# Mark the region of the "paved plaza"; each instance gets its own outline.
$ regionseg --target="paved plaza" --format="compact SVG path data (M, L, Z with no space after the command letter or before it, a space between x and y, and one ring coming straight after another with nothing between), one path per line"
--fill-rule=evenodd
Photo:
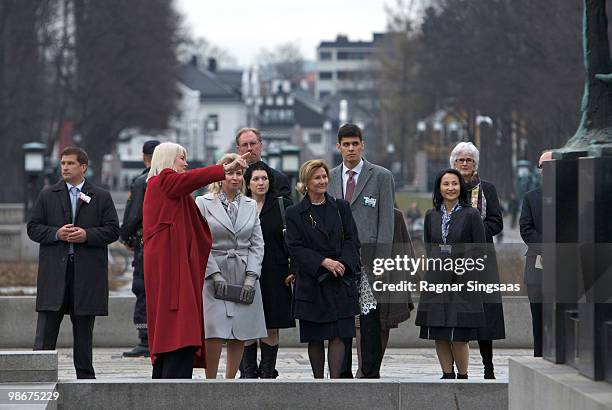
M387 350L382 366L381 373L383 379L400 379L408 381L430 381L439 379L441 372L433 345L432 348L391 348ZM149 358L122 358L122 352L130 348L94 348L94 365L98 379L132 379L136 378L151 379L151 366ZM308 380L313 379L306 348L280 348L276 365L280 379L297 380ZM532 351L527 349L494 349L494 361L497 379L508 382L508 359L512 357L528 357L532 356ZM72 357L72 349L68 348L58 349L59 365L59 380L76 379ZM483 380L483 371L477 346L470 350L470 378ZM219 377L223 378L225 366L225 348L220 363ZM204 379L204 369L194 369L194 379ZM355 371L357 361L356 350L353 348L353 367Z

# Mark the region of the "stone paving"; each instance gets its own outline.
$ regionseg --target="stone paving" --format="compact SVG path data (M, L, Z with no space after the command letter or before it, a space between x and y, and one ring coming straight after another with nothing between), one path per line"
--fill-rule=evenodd
M433 345L431 349L421 348L389 348L386 352L381 371L382 379L398 379L416 381L430 381L439 379L441 372ZM138 378L149 379L151 375L151 366L149 358L123 358L121 353L130 348L94 348L94 365L98 379L129 379ZM276 368L279 372L279 378L297 380L302 379L312 379L311 371L306 348L280 348ZM494 362L497 379L501 381L508 381L508 358L513 357L532 356L532 351L527 349L494 349ZM59 379L75 379L75 374L72 358L72 349L58 349L59 369ZM471 379L483 379L483 373L477 346L470 350L470 367L469 374ZM219 368L219 378L223 377L225 366L225 349L224 349ZM203 369L194 369L194 379L204 379ZM357 363L356 350L353 349L353 366L354 372Z

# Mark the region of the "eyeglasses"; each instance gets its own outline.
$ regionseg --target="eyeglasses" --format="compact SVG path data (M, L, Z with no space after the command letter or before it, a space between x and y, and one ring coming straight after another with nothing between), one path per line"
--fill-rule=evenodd
M470 164L474 162L475 161L471 158L457 158L455 161L459 163L463 163Z

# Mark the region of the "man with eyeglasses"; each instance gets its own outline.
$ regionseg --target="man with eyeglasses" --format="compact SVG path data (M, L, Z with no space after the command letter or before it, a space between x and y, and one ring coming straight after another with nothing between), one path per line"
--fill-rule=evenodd
M526 254L524 273L524 281L527 288L532 318L532 327L534 343L534 357L542 357L542 275L543 273L541 244L543 240L542 235L542 188L539 187L526 193L523 201L521 213L519 221L521 237L528 247ZM542 176L543 166L543 162L552 160L552 151L548 150L541 154L538 165L538 171Z
M235 138L237 154L242 155L250 151L251 155L248 160L249 164L259 161L261 161L261 156L263 145L261 133L257 128L244 128L239 129ZM283 173L275 169L271 168L274 176L274 186L270 188L276 191L277 195L284 197L291 200L291 191L288 177Z

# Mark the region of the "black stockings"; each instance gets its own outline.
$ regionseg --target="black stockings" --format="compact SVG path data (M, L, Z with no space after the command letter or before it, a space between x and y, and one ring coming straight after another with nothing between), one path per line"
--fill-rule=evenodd
M345 347L344 342L342 339L338 337L328 341L328 363L330 378L339 378L341 373ZM324 366L325 360L324 341L308 342L308 353L314 377L320 379L324 378Z

